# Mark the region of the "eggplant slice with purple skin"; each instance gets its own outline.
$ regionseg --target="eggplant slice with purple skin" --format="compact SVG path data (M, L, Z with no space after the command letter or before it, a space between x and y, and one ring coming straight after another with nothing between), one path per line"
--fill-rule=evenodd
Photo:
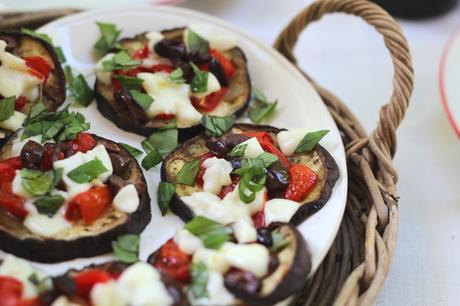
M145 112L134 100L126 90L115 91L112 85L108 85L96 80L95 87L96 100L99 111L121 129L148 137L155 131L167 124L169 120L152 119L148 118ZM245 55L240 48L235 47L222 53L235 65L235 73L231 80L226 80L224 76L219 76L222 72L218 65L213 71L221 84L227 82L229 90L214 111L204 114L216 116L227 116L232 115L239 117L247 110L251 97L251 84ZM185 80L190 81L193 75L192 67L188 64L188 59L197 62L210 59L190 58L187 54L183 44L179 47L175 46L182 43L185 28L177 28L161 32L165 39L156 44L155 49L163 57L171 59L174 66L182 68ZM119 43L128 53L132 54L147 45L148 41L144 33L131 38L122 39ZM183 141L189 139L203 131L203 127L199 124L185 128L179 128L179 140ZM172 46L168 43L164 44L163 42L171 42Z
M53 278L54 290L48 293L47 296L42 297L43 300L51 302L62 296L67 297L70 301L83 306L90 306L87 302L77 295L76 290L76 286L73 277L77 274L92 269L102 270L112 275L119 275L131 265L121 262L113 261L106 263L88 266L81 270L70 270L63 275ZM173 301L172 306L188 306L189 304L180 286L171 278L161 273L161 279Z
M282 130L271 126L244 124L236 124L228 133L218 138L209 137L203 133L185 142L168 155L162 164L161 173L161 180L174 184L178 173L185 163L194 159L198 159L203 155L212 151L220 155L224 155L238 144L249 138L241 133L250 131L259 132L269 132L274 140L277 140L274 136ZM298 225L323 207L332 194L332 190L339 176L339 169L334 159L325 148L318 144L312 152L297 153L287 158L292 163L301 163L312 169L318 176L318 181L315 187L302 202L300 207L289 222ZM181 197L188 196L195 192L203 191L198 185L190 186L180 184L176 184L176 193L171 202L170 207L173 212L186 222L190 220L194 217L194 213L181 199ZM283 196L277 195L281 191L284 195L283 184L285 189L287 186L282 174L283 167L281 163L277 162L268 169L266 185L270 198ZM270 182L273 182L273 187L269 187ZM281 169L272 169L277 167Z
M123 146L107 139L93 135L98 144L104 145L111 158L114 169L114 173L121 177L124 182L134 184L139 196L139 207L134 213L130 214L120 212L111 207L107 209L101 217L90 225L85 225L82 221L78 221L66 235L58 239L44 238L32 233L17 219L12 216L0 206L0 249L14 255L34 261L48 263L60 262L82 257L91 257L111 252L111 243L119 236L127 234L140 234L151 220L150 200L144 175L138 163ZM0 161L2 157L9 154L13 138L11 138L0 151ZM128 161L121 166L114 163L114 159ZM116 180L113 184L113 188L117 188ZM116 167L124 167L117 172ZM108 184L112 184L109 177Z

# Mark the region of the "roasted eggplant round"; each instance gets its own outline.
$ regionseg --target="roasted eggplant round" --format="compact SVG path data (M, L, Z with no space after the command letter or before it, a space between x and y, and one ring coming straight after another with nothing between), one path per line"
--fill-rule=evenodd
M242 124L236 124L228 133L218 138L206 136L204 133L185 142L169 155L162 164L161 175L162 180L176 185L176 192L170 204L171 210L183 220L187 222L194 217L194 212L181 198L204 190L197 182L192 186L176 183L178 173L185 163L211 155L226 159L231 162L234 169L241 168L241 159L229 157L228 153L239 144L251 138L244 133L259 132L268 132L276 147L276 134L284 130L269 126ZM331 195L333 187L339 176L338 166L327 150L317 143L312 152L296 153L286 158L291 165L300 164L305 165L316 173L317 179L315 186L303 200L296 201L301 205L289 221L294 224L299 224L324 206ZM267 169L265 185L269 199L284 198L289 181L289 171L280 158Z
M90 257L110 252L112 241L125 234L138 234L145 228L151 219L150 200L145 180L142 171L135 158L132 157L124 147L112 141L90 134L85 135L91 135L95 142L93 146L100 145L104 147L111 159L124 160L123 166L113 163L113 173L106 182L110 192L116 194L119 188L127 184L133 184L140 200L136 210L131 213L123 212L110 205L100 212L99 216L90 223L82 220L81 215L76 219L72 219L71 227L53 236L48 237L32 232L23 223L24 216L19 209L15 215L15 210L4 201L0 202L0 231L1 249L9 253L34 261L51 263L63 261L81 257ZM59 159L72 154L72 146L60 144L46 144L42 146L35 142L29 140L22 149L19 163L34 172L37 167L35 162L40 159L36 157L42 154L42 164L45 159L43 151L48 149L48 145L53 146L53 154L48 157L51 161ZM0 161L11 156L15 137L12 137L1 150ZM56 185L57 190L65 190L61 182ZM95 198L89 198L88 203L96 203ZM66 214L70 212L70 202ZM10 193L6 192L5 195L9 197ZM74 210L69 214L73 217ZM20 157L12 157L17 160Z
M196 110L203 115L224 116L233 115L237 117L241 116L249 105L251 93L251 86L246 57L241 49L236 47L223 51L219 55L225 57L233 66L234 71L231 78L227 77L219 60L208 55L204 57L188 53L183 42L185 27L162 31L163 39L157 42L154 46L155 53L164 61L150 67L143 64L139 67L127 71L116 72L130 76L136 76L136 69L142 72L157 72L156 67L161 71L171 72L171 70L181 68L182 76L186 83L190 83L194 74L191 63L198 65L205 65L209 71L215 75L222 89L228 88L219 99L220 103L212 109L201 108L192 102ZM158 129L167 124L171 119L171 115L167 116L158 115L154 117L149 117L144 109L136 102L131 93L122 86L116 86L116 80L103 82L97 78L95 85L95 91L98 108L102 114L117 125L121 129L138 134L148 136ZM119 41L121 47L133 56L148 45L147 32L131 38L126 38ZM178 120L179 134L179 141L189 139L203 131L202 126L198 123L182 126Z

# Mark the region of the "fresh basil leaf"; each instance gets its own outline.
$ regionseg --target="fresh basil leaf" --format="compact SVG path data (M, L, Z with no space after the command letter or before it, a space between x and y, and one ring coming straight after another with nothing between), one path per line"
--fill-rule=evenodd
M243 156L247 146L247 144L240 144L236 146L228 153L228 156L233 157L241 157Z
M171 201L174 196L175 192L175 185L167 182L162 182L159 183L157 194L158 204L158 205L163 216L166 214L169 209Z
M53 44L52 38L48 35L44 33L34 31L34 30L29 29L25 28L21 28L21 32L32 36L43 40L50 44Z
M51 186L49 190L47 191L49 192L56 188L56 187L62 179L63 174L63 170L62 168L58 168L53 171L53 181Z
M249 109L248 114L251 120L256 123L259 123L264 120L270 117L274 112L277 106L278 102L279 101L276 101L272 103L261 104L256 106Z
M167 124L159 128L159 130L176 129L177 127L177 125L176 118L171 118L173 119L169 120Z
M232 233L232 229L229 227L217 222L202 216L195 217L184 226L184 228L194 235L198 237L202 240L205 247L211 249L218 249L226 242L230 240L230 236Z
M115 75L115 78L120 82L122 87L126 90L139 90L143 83L143 80L136 77L127 76L121 75Z
M307 133L301 141L297 148L296 147L295 153L309 152L312 151L319 142L329 131L330 130L320 130L316 131Z
M289 245L289 241L280 233L274 232L271 233L273 243L271 249L275 252L280 252L284 249Z
M162 162L163 158L159 152L158 154L158 151L154 149L155 150L151 150L143 159L141 163L142 167L146 170L150 170L153 167Z
M121 29L120 31L115 24L99 22L96 22L97 25L101 34L101 36L98 40L94 46L94 48L104 53L108 52L111 49L115 46L117 39L121 33Z
M44 172L37 170L22 169L20 172L21 178L21 183L24 189L29 193L34 196L43 195L48 192L53 185L53 181L54 177L52 171Z
M159 152L163 158L171 152L177 147L178 141L178 132L177 128L170 128L166 129L162 129L157 131L153 133L145 140L142 143L143 148L148 152L155 150Z
M56 46L55 48L54 46L54 49L57 55L59 60L61 63L65 63L66 62L66 58L63 52L61 47Z
M13 116L15 109L15 104L16 98L15 96L11 96L11 97L1 99L0 102L0 121L2 121L6 120L12 116Z
M219 117L206 115L204 116L203 116L201 120L201 124L204 126L206 134L212 136L221 136L231 129L235 122L235 117L233 116Z
M187 162L183 165L181 169L178 173L176 177L176 183L181 184L189 185L190 186L194 186L196 177L200 168L200 164L201 164L199 159L195 159Z
M190 64L195 74L195 75L192 80L190 85L191 87L191 91L194 93L202 93L207 91L208 76L208 72L202 71L192 62L190 62Z
M34 118L42 113L47 110L46 106L41 101L32 106L31 111L29 116L29 120L33 119Z
M102 64L104 69L109 71L114 70L125 70L130 69L141 64L141 62L132 58L126 51L121 51L117 53L112 57L113 58L103 61Z
M191 291L195 298L200 299L198 298L208 297L207 287L208 281L208 267L201 261L197 263L194 263L190 266L191 282L189 286L190 291Z
M72 83L74 78L73 74L72 67L68 65L65 65L64 68L64 74L66 79L66 83L68 84L69 87Z
M51 216L55 215L56 213L65 201L64 197L61 197L63 196L56 194L58 195L46 195L34 201L34 203L33 203L36 207L39 213L44 214Z
M176 69L170 73L169 77L172 82L176 84L180 84L185 83L185 80L183 76L183 70L180 68L178 68Z
M262 160L265 168L267 168L275 162L279 160L279 158L275 155L271 153L267 152L265 152L261 154L256 158Z
M149 95L141 92L134 89L133 89L129 91L131 95L134 100L141 108L145 110L146 109L152 104L153 100L153 98Z
M123 143L118 143L122 146L134 157L137 157L141 155L142 153L142 151L127 144Z
M260 191L264 188L266 179L265 170L262 168L246 168L247 170L241 178L238 187L239 197L244 203L248 204L254 201L256 197L256 193Z
M83 106L88 107L93 100L94 98L94 93L92 89L91 89L83 76L84 75L78 74L77 76L73 77L72 78L71 82L69 85L69 90L74 99Z
M96 178L101 174L108 170L98 158L94 159L79 166L68 173L67 176L77 183L86 183L91 181Z
M189 53L196 55L206 56L209 52L209 42L205 39L189 28L187 28L187 44Z
M45 276L41 278L39 276L36 272L33 272L28 278L28 279L35 287L39 293L42 293L51 290L53 287L52 279L48 276Z
M258 89L254 87L252 88L253 98L263 103L268 103L268 100L264 93Z
M126 263L133 263L138 261L139 252L140 244L140 237L137 235L127 234L129 235L119 236L117 241L112 241L112 248L115 255L119 261Z
M243 169L248 168L266 168L265 165L264 160L263 160L259 158L246 159L246 158L241 160L241 166ZM239 170L238 168L237 170Z

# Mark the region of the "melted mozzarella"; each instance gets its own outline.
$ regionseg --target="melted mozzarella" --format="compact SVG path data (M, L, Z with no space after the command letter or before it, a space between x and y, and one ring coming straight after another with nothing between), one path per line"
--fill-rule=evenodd
M164 36L159 32L150 32L146 34L145 35L148 40L148 44L147 45L149 50L154 53L155 52L154 48L155 44L164 39Z
M105 70L102 63L107 60L111 60L115 55L114 53L108 53L97 62L94 68L94 69L97 79L106 85L110 85L111 83L112 71Z
M236 38L232 35L228 35L216 32L213 27L207 24L197 23L194 24L190 24L184 33L184 37L185 43L189 50L187 39L188 35L188 29L191 29L200 36L208 41L210 45L210 48L219 50L224 51L236 47Z
M125 291L119 289L115 281L110 281L105 283L99 283L94 286L90 293L91 301L94 306L124 306L128 304L128 296L126 296Z
M196 299L193 296L193 294L190 295L193 302L192 303L193 305L220 306L233 305L237 304L236 298L225 288L224 283L223 276L216 272L210 271L208 275L208 280L206 288L207 290L208 296L204 298Z
M273 199L266 202L264 210L266 225L268 225L273 222L289 222L293 215L296 213L300 206L297 202L286 199L280 199L276 198L278 199Z
M199 248L203 247L203 244L200 238L190 233L188 230L184 229L180 229L176 234L173 239L176 244L177 244L181 251L187 254L192 254L198 250Z
M11 131L15 131L22 127L22 126L24 122L27 117L26 115L20 112L16 111L14 111L13 115L7 119L2 121L0 121L0 128L6 129Z
M133 183L125 186L121 189L119 191L116 195L113 200L113 206L118 210L122 212L129 213L133 213L138 209L139 205L139 197L136 189Z
M295 151L306 134L308 130L300 128L295 128L297 129L291 129L286 131L282 131L277 134L277 139L281 152L286 156L291 156Z
M201 262L205 264L209 270L217 272L221 274L225 273L230 267L228 262L220 250L216 250L203 248L199 248L193 255L193 260L192 258L193 263L197 263Z
M246 146L243 157L246 158L256 158L261 155L260 154L264 153L264 151L256 137L253 137L239 144L240 145L246 145Z
M230 174L233 170L232 164L224 159L213 157L207 159L203 162L203 166L207 169L206 170L203 176L203 183L204 181L203 189L205 192L209 192L215 194L219 194L223 185L224 186L231 184L232 182Z
M186 196L181 198L188 207L191 208L195 215L203 216L205 217L221 223L226 224L230 223L234 221L233 217L221 200L217 195L205 192L195 192L190 196Z
M235 221L232 225L232 227L234 234L236 238L239 243L247 243L256 241L257 237L257 232L251 220L241 219Z
M268 271L269 259L269 252L267 248L260 244L255 243L249 244L236 244L228 242L223 245L219 251L223 256L226 261L232 266L252 273L258 277L262 277L266 275Z
M192 95L199 98L203 98L210 94L220 90L221 88L220 84L218 80L215 76L215 75L209 72L206 74L208 75L207 82L206 91L198 93L192 93Z
M51 217L47 215L42 214L38 214L29 213L23 223L26 228L33 233L41 236L50 238L55 236L65 230L71 227L71 224L67 222L67 221L62 214L58 213Z
M66 296L61 296L55 300L51 305L52 306L82 306L81 304L77 304L70 301L69 300Z
M136 76L144 81L143 86L147 93L153 98L153 102L146 111L148 116L152 118L160 114L171 114L175 115L178 127L183 128L190 127L199 123L202 116L192 105L189 96L190 88L188 84L177 84L172 82L168 73L160 72L156 73L140 73Z

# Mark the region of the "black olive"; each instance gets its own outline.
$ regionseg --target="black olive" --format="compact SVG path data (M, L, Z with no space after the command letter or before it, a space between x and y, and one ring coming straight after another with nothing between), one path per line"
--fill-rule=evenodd
M163 39L155 44L154 47L155 53L159 55L160 56L170 59L175 59L179 58L186 61L187 59L187 52L186 47L184 43L179 41Z
M231 292L252 293L256 292L261 288L261 283L259 279L252 273L247 271L243 271L238 269L232 269L224 275L224 284L226 288L231 288Z
M75 154L75 152L73 148L71 143L60 143L55 146L52 156L52 161L54 162L58 160L62 159L61 153L64 154L64 158L66 158Z
M183 77L187 83L190 83L193 79L195 75L195 74L191 66L188 61L184 61L181 59L172 59L172 63L174 67L182 69Z
M267 189L269 198L273 199L274 198L284 198L285 191L288 187L290 178L288 170L282 162L278 160L270 166L267 170L266 183L265 185Z
M73 296L76 292L76 286L74 281L70 276L66 275L64 275L53 278L53 286L56 291L67 296Z
M123 175L128 168L130 163L130 158L121 154L109 153L113 168L113 174L123 176Z
M247 136L242 134L240 134L231 133L225 136L224 137L224 141L229 150L229 151L239 144L251 138Z
M107 183L108 185L113 194L114 195L115 195L124 187L129 184L129 183L117 175L112 175L108 177Z
M209 72L213 73L213 74L217 79L222 87L226 87L228 86L228 82L227 77L221 64L217 59L212 59L209 66Z
M272 236L271 231L267 228L258 228L257 231L257 243L261 244L267 247L271 247L273 244Z
M1 37L0 35L0 40L1 40L5 41L7 45L6 46L5 51L10 52L12 52L17 46L17 40L10 36L6 36L2 35Z
M189 53L188 54L189 60L197 64L210 62L212 58L209 52L191 52Z
M21 159L23 164L25 168L32 169L39 169L42 158L44 151L44 147L40 144L34 141L30 140L24 145L24 146L21 151Z
M215 137L210 137L212 138L207 139L205 146L212 152L219 155L224 155L228 153L229 151L224 141L224 139Z

